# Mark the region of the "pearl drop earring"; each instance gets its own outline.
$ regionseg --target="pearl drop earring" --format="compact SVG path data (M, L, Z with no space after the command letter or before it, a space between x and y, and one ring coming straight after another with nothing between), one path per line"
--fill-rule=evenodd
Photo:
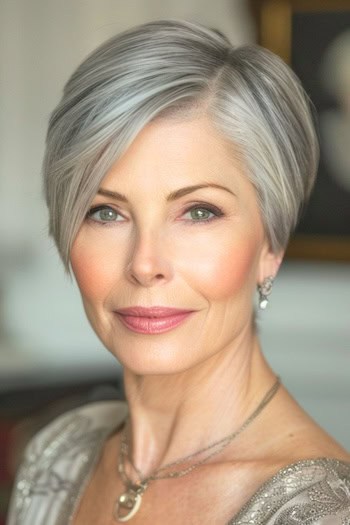
M271 292L274 279L273 276L269 276L264 279L262 283L257 286L257 287L259 294L259 308L265 310L268 305L268 296Z

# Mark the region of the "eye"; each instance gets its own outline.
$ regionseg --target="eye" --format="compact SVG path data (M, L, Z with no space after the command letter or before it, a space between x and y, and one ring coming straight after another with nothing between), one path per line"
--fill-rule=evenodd
M117 222L121 222L116 220L117 215L118 216L122 217L117 211L110 207L106 205L99 205L101 206L92 207L88 212L86 216L87 219L96 222L104 224L108 223Z
M223 211L215 206L207 204L203 205L204 204L198 205L198 204L188 208L184 213L189 213L191 217L190 222L193 223L206 223L216 219L219 217L224 215Z

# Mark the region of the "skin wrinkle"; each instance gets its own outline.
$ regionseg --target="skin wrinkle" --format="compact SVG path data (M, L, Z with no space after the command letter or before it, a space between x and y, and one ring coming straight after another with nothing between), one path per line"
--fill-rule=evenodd
M263 358L255 335L252 331L253 298L257 283L267 276L276 274L282 256L269 252L254 188L245 175L243 166L227 152L226 145L204 118L188 122L177 123L165 121L150 123L138 136L124 156L115 164L102 181L101 187L124 193L130 201L129 206L121 205L120 211L126 219L107 227L85 221L78 232L71 253L72 268L81 292L85 310L92 327L105 346L122 363L124 370L124 383L131 419L131 447L134 464L146 475L162 465L191 453L226 435L242 424L272 384L275 376ZM162 305L195 309L196 313L175 329L162 334L152 335L137 334L128 330L115 317L113 309L135 305ZM189 213L184 220L184 210L197 200L210 203L223 209L225 215L207 224L189 224ZM201 189L170 204L165 202L165 196L176 188L210 181L230 187L238 199L219 189ZM104 203L114 207L112 198L95 196L92 206Z

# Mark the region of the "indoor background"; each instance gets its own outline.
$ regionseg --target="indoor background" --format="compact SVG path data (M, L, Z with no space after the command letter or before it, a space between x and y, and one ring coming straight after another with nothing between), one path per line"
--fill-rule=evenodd
M0 0L0 313L0 505L4 516L18 455L29 435L57 413L87 400L120 395L120 368L97 338L86 320L77 286L65 276L53 243L47 236L47 213L41 193L41 163L49 114L60 98L63 86L71 72L92 49L112 35L139 23L168 17L187 18L215 27L225 33L235 45L257 42L259 35L248 3L243 0L127 0ZM268 309L260 313L258 322L265 354L285 385L305 409L346 448L350 450L350 257L332 258L332 247L326 257L286 259L275 282ZM350 165L348 156L337 184L345 196L343 202L350 202ZM323 209L321 215L333 214L335 203ZM348 155L345 142L340 155Z

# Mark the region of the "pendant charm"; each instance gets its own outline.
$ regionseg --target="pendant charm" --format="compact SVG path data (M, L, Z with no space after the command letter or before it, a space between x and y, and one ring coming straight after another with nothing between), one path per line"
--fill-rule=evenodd
M131 519L136 513L139 509L142 501L142 495L147 485L131 485L126 492L121 495L117 501L115 505L114 514L114 518L120 522L125 522ZM121 514L122 509L130 511L126 514Z

